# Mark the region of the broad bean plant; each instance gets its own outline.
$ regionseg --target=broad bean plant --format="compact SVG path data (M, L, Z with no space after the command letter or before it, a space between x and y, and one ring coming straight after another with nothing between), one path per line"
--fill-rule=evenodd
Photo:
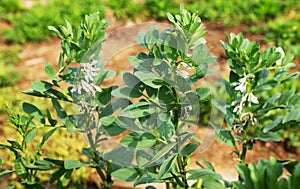
M32 90L23 93L36 97L51 100L52 107L43 112L37 106L26 102L22 103L23 113L16 113L10 108L10 122L21 136L21 140L10 141L6 144L1 144L0 148L11 151L15 156L14 168L0 172L0 177L16 172L25 188L45 188L36 178L36 174L43 171L51 172L50 183L56 183L58 188L69 187L61 180L71 177L73 171L82 167L89 167L97 170L102 188L111 188L115 179L127 182L134 182L134 187L146 183L148 189L156 188L150 183L164 183L166 188L242 188L300 188L300 163L295 160L259 160L258 165L247 162L246 153L252 149L255 141L274 142L281 140L278 131L291 127L299 127L300 115L300 93L293 89L285 91L280 87L287 82L291 82L299 77L299 72L289 73L293 57L286 55L281 47L270 47L262 51L257 42L251 42L240 34L231 34L227 36L227 42L220 42L226 54L230 71L229 80L225 77L222 82L228 96L222 100L214 100L211 88L201 86L200 81L209 75L215 74L208 69L218 59L210 53L203 36L206 32L197 13L191 13L181 6L179 15L166 14L173 27L160 32L157 27L153 27L146 33L139 33L136 38L138 44L145 49L136 56L128 57L133 70L122 73L124 85L120 86L114 85L110 86L104 85L104 81L115 76L114 71L106 70L105 63L101 61L100 52L105 36L105 29L109 25L107 19L101 19L96 12L85 16L78 27L74 27L66 20L64 26L47 27L62 39L61 45L62 49L57 66L46 64L45 71L50 80L33 82L31 86ZM215 121L211 119L208 124L215 131L217 139L225 144L233 147L233 151L236 155L236 167L239 177L234 181L225 181L208 160L202 159L203 164L197 161L198 169L190 168L191 157L202 144L203 139L197 137L196 132L201 119L200 108L206 105L209 100L216 109L217 120L225 118L226 127L222 127ZM57 159L45 156L43 146L58 129L66 129L70 132L81 132L89 147L82 149L82 153L88 157L90 161L68 160ZM28 151L27 147L41 130L45 133L33 154ZM281 177L284 168L289 171L288 177ZM276 93L276 88L283 90Z

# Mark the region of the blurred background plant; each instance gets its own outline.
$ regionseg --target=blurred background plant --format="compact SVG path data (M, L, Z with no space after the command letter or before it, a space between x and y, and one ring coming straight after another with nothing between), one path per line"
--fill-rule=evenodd
M76 0L74 1L70 0L62 1L58 0L54 0L45 5L37 3L30 8L25 11L16 11L16 13L10 16L6 17L7 21L12 24L13 28L6 31L6 41L11 42L24 43L30 41L40 41L50 39L48 38L54 35L47 29L47 25L52 25L57 26L63 24L63 18L68 20L73 23L79 23L80 19L86 14L97 11L99 11L102 17L104 16L104 8L98 0L92 0L84 1ZM12 3L16 3L14 0L12 1Z
M18 54L21 50L21 47L18 45L14 45L10 46L1 48L0 46L0 87L8 86L13 84L18 81L19 81L20 77L19 75L14 68L14 64L15 66L17 64L19 60L18 58Z
M22 1L18 0L4 0L0 2L0 18L10 23L14 27L6 32L6 40L10 42L24 43L30 41L39 41L48 39L53 35L46 29L48 24L56 26L63 23L60 17L67 19L72 23L77 23L84 14L96 11L100 12L101 16L105 15L105 9L110 8L117 20L146 20L148 19L165 20L166 12L178 13L178 8L180 3L184 3L186 8L193 12L198 11L204 22L211 23L218 23L225 27L235 27L239 25L247 27L246 31L257 34L264 34L266 42L275 42L275 45L281 46L289 53L293 53L298 59L300 55L299 52L300 34L299 29L300 5L300 1L290 0L283 1L279 0L268 0L242 1L236 0L225 1L219 0L215 1L203 0L205 1L187 0L180 1L176 0L169 1L165 0L147 0L143 1L125 0L118 1L100 0L87 0L83 1L77 0L73 1L69 0L64 1L54 0L50 1L46 4L40 4L37 0L31 8L26 8Z

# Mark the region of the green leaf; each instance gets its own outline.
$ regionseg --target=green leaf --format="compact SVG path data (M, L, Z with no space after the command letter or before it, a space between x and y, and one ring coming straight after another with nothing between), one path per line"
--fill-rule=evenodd
M222 180L222 176L220 174L216 173L209 169L197 169L195 170L188 170L188 173L191 175L186 179L191 180L197 180L201 179L205 180L209 179Z
M274 104L277 99L278 101L279 97L280 99L281 93L277 92L279 93L274 94L272 97L267 100L263 107L263 108L267 107L267 104Z
M48 94L52 98L54 98L50 95L51 93L54 97L58 97L56 98L60 100L68 101L68 97L66 96L61 92L57 90L50 88L52 89L50 89L44 93Z
M15 186L13 185L11 186L9 186L4 189L15 189Z
M276 130L276 127L282 122L283 118L284 117L278 117L277 119L270 124L266 126L263 130L264 133L268 133L267 132Z
M36 81L31 83L31 87L34 91L43 92L47 91L48 89L52 88L53 85L51 83L44 81L38 80L40 81Z
M279 60L281 56L280 53L274 53L270 55L269 54L268 58L266 62L266 66L269 67L275 63L276 60L277 62L278 58Z
M166 140L170 139L175 133L175 131L174 126L170 123L165 121L157 128L157 132L158 132L160 137Z
M294 89L284 92L278 100L278 105L282 105L287 104L290 99L292 98L295 93L295 90Z
M67 120L67 114L64 109L63 109L58 101L59 100L54 99L50 99L52 100L52 103L56 111L58 117L63 124L66 124Z
M300 104L300 93L297 93L293 95L294 96L290 98L288 104L291 105L295 105L293 106L297 105L296 106Z
M131 182L135 180L140 176L139 171L138 171L134 168L124 168L120 169L116 171L115 171L110 175L113 177L119 180L127 182Z
M105 117L101 117L100 120L101 123L106 126L110 125L114 122L116 121L116 117L114 116L103 116Z
M60 37L62 40L64 38L58 29L57 29L53 26L48 26L48 28L49 30L55 32L53 33L57 33L55 34Z
M133 104L130 105L124 109L121 115L125 117L131 118L135 118L144 117L150 115L155 112L155 107L150 104L152 103L143 101L144 102L140 102Z
M217 132L217 137L218 141L219 141L226 145L231 146L235 146L235 142L233 137L231 133L231 131L223 129L222 128L219 132L218 134Z
M139 32L136 37L137 44L138 44L143 47L146 48L147 48L144 40L146 34L142 32Z
M198 96L200 100L203 100L207 98L211 93L211 92L210 88L197 88L196 91Z
M202 159L207 168L215 172L215 170L212 164L213 163L209 163L211 162L207 161L203 156ZM202 166L201 165L201 167L202 167Z
M43 159L54 164L61 167L64 165L64 160L60 160L48 158L45 158Z
M260 91L264 91L274 89L274 86L275 88L278 84L278 81L277 81L273 79L269 80L268 80L256 87L254 90L258 92Z
M148 186L144 189L156 189L156 187L152 186Z
M108 87L110 88L102 88L102 91L97 93L96 92L96 97L98 101L97 104L99 104L99 106L104 106L110 102L112 97L112 93L111 95L113 87Z
M22 147L17 141L13 141L9 140L8 141L14 149L18 149L22 151Z
M295 167L293 173L291 177L293 178L291 178L292 180L292 186L295 186L295 188L298 187L299 189L300 185L300 178L299 180L300 176L300 162L298 162L298 163Z
M189 81L184 78L183 77L179 75L175 75L175 80L176 84L175 82L177 88L176 89L180 90L178 91L186 92L191 90L191 83L189 83Z
M158 95L159 100L163 102L165 104L169 104L173 102L175 102L175 98L174 98L172 90L168 87L167 86L163 86L159 88Z
M291 81L299 77L300 73L300 72L296 72L290 75L285 79L280 82L283 83Z
M140 83L140 80L135 76L131 73L127 73L127 72L123 74L123 79L125 84L130 88L136 88L137 84Z
M48 77L54 80L56 80L55 73L54 69L53 69L52 65L50 65L47 61L46 63L45 70L44 70Z
M157 152L151 160L144 165L141 166L144 167L148 165L152 165L151 164L156 162L157 161L165 155L174 148L177 143L175 142L171 142L173 143L169 143L162 148L162 149Z
M103 82L105 79L111 78L115 76L117 74L113 71L109 70L102 70L98 75L96 79L95 85L96 84L98 86L100 86Z
M139 177L134 184L134 187L138 186L138 185L151 183L160 182L157 177L157 174L155 173L153 173L149 171L146 172Z
M22 184L26 187L23 189L45 189L45 187L44 187L39 183L32 181L34 182L28 181L23 181Z
M184 148L182 148L179 153L181 156L189 156L198 148L198 144L196 143L191 143L187 144Z
M226 102L221 100L212 100L212 102L213 106L214 106L219 110L225 115L226 115Z
M64 168L67 169L74 169L79 168L84 166L88 166L88 164L86 163L81 163L80 161L76 160L64 160Z
M51 130L44 134L44 135L40 144L38 145L38 149L41 150L41 149L44 144L50 137L51 136L52 136L54 132L55 132L57 128L55 128Z
M15 159L15 161L14 168L18 176L22 176L21 177L26 175L27 173L27 171L23 164L21 160L22 157L19 157Z
M32 129L27 132L26 132L24 140L26 143L30 143L34 138L38 131L38 129L36 128L32 128Z
M43 160L38 160L34 163L36 164L29 163L27 159L26 161L24 158L21 158L21 160L23 164L26 169L37 170L49 170L53 169L52 164L50 162Z
M174 164L177 157L177 154L173 154L173 155L163 162L164 163L160 166L159 171L158 178L164 177L163 176L167 173L168 173L171 168L172 170L172 167Z
M207 180L203 180L203 186L206 188L221 189L226 189L226 187L218 181L211 179L205 179Z
M16 172L13 170L5 170L1 172L0 173L0 178L1 178L11 173Z
M58 169L51 175L49 182L52 183L53 183L61 177L66 173L71 170L67 170L63 167L62 167Z
M45 124L45 120L43 115L41 111L35 106L32 104L24 102L22 105L22 107L24 111L25 112L32 116L33 118L44 124Z
M141 92L134 88L125 87L124 87L117 88L112 91L112 95L116 97L123 98L138 98L142 96L143 94Z
M245 184L247 187L248 188L254 188L253 184L251 180L250 171L248 167L246 165L242 164L239 164L235 165L235 166L239 174L245 183Z
M135 121L134 120L134 119L129 118L125 117L121 117L121 116L118 118L120 126L129 130L133 132L137 132L141 130L140 125L137 125Z
M263 133L259 136L254 139L259 140L267 142L276 142L280 141L280 138L277 134L270 132L266 133Z
M92 148L82 148L82 154L83 154L88 157L92 159L96 158L95 157L95 153Z
M203 76L206 74L208 65L209 64L215 61L216 58L215 57L213 58L207 55L209 50L206 46L205 44L200 44L195 48L191 57L191 58L193 61L194 66L199 67L201 71Z
M104 154L104 159L113 163L114 164L118 165L122 165L122 166L126 167L130 166L134 156L135 150L131 148L127 148L123 146L121 146L116 148L111 151ZM120 158L121 157L123 158Z
M297 110L294 110L290 112L286 115L284 117L282 121L282 123L286 123L286 122L295 120L299 120L300 116L300 109L295 109Z
M159 88L159 85L156 85L152 82L154 81L158 79L159 79L159 77L155 75L155 74L151 72L146 72L138 71L134 73L135 76L145 84L153 88Z
M125 146L136 149L146 149L152 147L156 142L156 137L153 135L149 133L144 133L141 135L140 135L136 133L131 133L125 136L121 139L120 143Z
M46 114L49 122L51 126L55 126L57 124L57 120L52 119L51 113L50 113L49 109L47 109Z
M113 123L109 125L103 125L103 127L101 127L100 131L101 133L103 128L103 132L104 130L105 135L110 136L117 136L125 131L126 129L121 127L117 124L115 123Z

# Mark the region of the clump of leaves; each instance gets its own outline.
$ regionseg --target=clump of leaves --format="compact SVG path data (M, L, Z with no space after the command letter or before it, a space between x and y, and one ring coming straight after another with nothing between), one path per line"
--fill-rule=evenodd
M226 122L229 127L229 130L222 129L219 136L220 140L235 147L235 152L238 156L238 160L242 163L245 163L247 150L251 150L256 140L267 142L279 141L280 139L276 131L287 128L298 126L300 121L300 104L299 92L292 89L286 91L276 92L273 89L287 82L293 81L298 78L300 73L296 72L291 74L287 71L289 67L294 66L291 62L293 58L291 55L286 55L281 47L270 47L263 51L259 52L260 45L256 42L252 42L244 38L242 34L231 34L227 37L228 43L221 42L227 56L230 69L231 67L229 82L225 81L227 92L231 98L230 102L227 106L226 118ZM279 110L283 112L282 116L276 117L274 121L269 113ZM274 91L271 97L262 95L267 91ZM237 149L237 143L242 144L242 150ZM273 122L266 125L266 120L272 120ZM235 132L234 136L230 134Z
M300 180L299 182L300 174L300 162L294 161L288 161L278 162L274 157L270 157L270 161L259 159L257 166L253 163L251 163L247 166L242 164L235 165L241 177L241 180L233 182L234 188L239 189L244 189L249 188L256 189L264 188L273 189L295 189L300 187ZM286 168L289 172L286 179L283 175L283 168Z

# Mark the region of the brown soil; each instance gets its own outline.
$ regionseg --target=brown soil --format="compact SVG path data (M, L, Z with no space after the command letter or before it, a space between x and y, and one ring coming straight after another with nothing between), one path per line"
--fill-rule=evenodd
M126 57L135 55L143 49L135 45L135 36L140 31L146 31L152 24L157 25L158 23L146 23L140 24L132 23L116 22L107 30L108 34L103 45L102 61L108 61L107 68L116 71L117 76L111 80L106 81L104 85L118 84L122 83L120 76L120 73L125 70L132 70ZM23 79L14 86L24 90L29 89L31 82L40 79L47 79L43 71L46 61L56 67L60 51L60 39L56 38L52 38L51 40L39 43L29 43L24 45L22 51L19 56L20 60L20 63L17 68L21 72L22 70ZM201 161L201 157L204 157L211 162L212 162L218 172L222 174L224 178L232 180L237 178L237 174L234 168L235 161L232 159L236 157L231 152L233 149L220 143L215 140L213 144L203 153L197 153L193 155L192 167L196 167L196 160ZM205 26L208 32L205 38L209 47L212 47L211 52L218 57L217 65L219 66L222 75L228 75L228 67L226 63L225 55L220 45L220 40L226 41L225 34L232 32L237 33L247 31L246 27L241 26L228 29L224 29L220 24L210 24ZM256 143L254 149L247 154L247 162L257 162L258 158L270 159L269 156L273 156L279 159L294 158L299 159L299 147L296 151L296 153L290 153L286 151L281 143ZM245 35L249 38L261 42L264 48L268 45L262 43L263 36ZM98 178L97 175L91 175L90 180L91 183L97 183ZM159 23L160 29L162 29L169 25ZM200 136L203 135L204 129L197 131ZM116 185L126 186L128 184L118 183ZM2 40L0 45L5 45ZM116 186L116 188L125 188ZM96 185L95 188L100 186Z

